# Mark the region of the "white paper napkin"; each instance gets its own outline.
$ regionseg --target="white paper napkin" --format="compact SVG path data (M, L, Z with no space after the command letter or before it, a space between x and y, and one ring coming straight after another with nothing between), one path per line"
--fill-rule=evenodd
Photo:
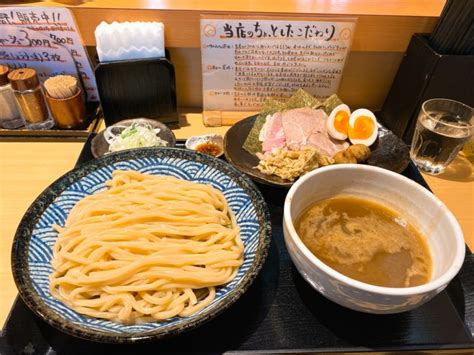
M99 60L103 62L120 60L137 59L160 57L165 57L164 42L164 25L159 22L126 22L122 23L114 22L110 24L103 22L95 29L95 35Z

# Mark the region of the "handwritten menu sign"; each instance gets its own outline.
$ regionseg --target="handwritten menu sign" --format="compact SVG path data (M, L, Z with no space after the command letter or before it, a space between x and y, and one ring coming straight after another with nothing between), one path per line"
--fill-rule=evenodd
M203 79L203 105L205 110L258 110L266 96L283 99L288 97L299 88L303 88L320 99L337 92L347 55L351 45L355 26L355 19L334 22L306 21L250 20L201 19L201 44Z
M77 29L71 13L68 9L57 7L9 7L0 9L0 63L6 63L12 69L31 67L37 71L39 77L42 82L52 75L65 74L80 76L89 101L99 101L94 74L87 55L83 46Z

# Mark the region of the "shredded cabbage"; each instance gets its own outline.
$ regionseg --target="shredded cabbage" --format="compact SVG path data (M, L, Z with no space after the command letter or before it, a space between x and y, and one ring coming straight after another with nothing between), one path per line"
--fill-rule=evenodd
M112 126L107 128L104 132L104 137L109 145L109 149L108 152L114 152L127 149L144 147L167 146L168 142L162 139L158 135L160 128L154 128L148 123L144 121L137 121L128 126Z

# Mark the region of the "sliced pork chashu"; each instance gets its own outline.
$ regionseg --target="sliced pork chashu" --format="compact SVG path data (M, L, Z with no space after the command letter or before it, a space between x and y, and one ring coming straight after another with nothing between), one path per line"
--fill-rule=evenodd
M326 127L326 121L328 118L326 114L323 110L316 110L308 108L299 108L280 113L282 125L285 136L288 149L293 150L300 150L306 147L312 147L316 149L322 154L332 157L338 152L346 149L350 144L343 141L336 141L329 136Z

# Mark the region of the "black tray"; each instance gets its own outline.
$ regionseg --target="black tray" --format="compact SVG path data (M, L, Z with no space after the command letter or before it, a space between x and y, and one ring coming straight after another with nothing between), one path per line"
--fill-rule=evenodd
M259 185L268 203L272 217L273 239L267 260L258 278L245 295L227 311L200 328L164 341L133 345L114 345L89 342L69 336L49 326L34 315L18 297L0 336L0 354L21 353L41 354L62 353L72 354L81 353L93 354L187 352L208 352L219 353L227 351L288 352L321 352L426 350L435 349L439 352L456 349L460 352L471 352L474 347L473 333L474 327L474 280L471 276L474 271L474 256L468 251L461 273L450 283L447 289L426 304L415 310L396 315L371 315L349 310L335 304L323 297L303 280L293 265L284 245L282 230L282 208L286 190ZM404 174L427 188L429 187L411 163ZM92 136L90 136L76 164L81 164L91 159L90 144ZM177 146L183 146L183 142L179 140Z
M39 142L52 141L62 141L66 142L73 141L86 141L91 133L96 133L99 129L102 118L102 114L98 102L91 102L86 104L87 116L83 129L58 129L54 127L50 129L42 130L30 130L23 127L18 129L6 129L0 128L0 141L7 141L24 142L35 141Z

